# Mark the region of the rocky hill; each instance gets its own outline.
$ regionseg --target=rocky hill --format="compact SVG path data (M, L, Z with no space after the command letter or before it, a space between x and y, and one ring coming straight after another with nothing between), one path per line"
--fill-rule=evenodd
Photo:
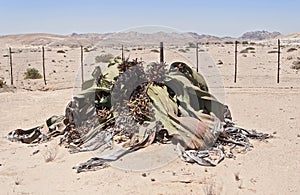
M243 34L240 38L240 39L245 40L261 40L272 39L280 36L282 34L278 32L259 31L253 31L251 32L247 32Z

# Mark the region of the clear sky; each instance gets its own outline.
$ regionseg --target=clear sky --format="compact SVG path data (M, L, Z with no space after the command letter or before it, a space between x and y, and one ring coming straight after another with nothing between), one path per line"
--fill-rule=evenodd
M300 32L300 0L47 0L0 0L0 35L26 33L43 33L70 34L74 32L79 33L100 33L120 31L131 27L145 25L156 25L167 26L178 29L181 31L189 31L196 32L200 34L208 34L220 36L230 36L237 37L246 31L259 30L278 31L285 34L296 32Z

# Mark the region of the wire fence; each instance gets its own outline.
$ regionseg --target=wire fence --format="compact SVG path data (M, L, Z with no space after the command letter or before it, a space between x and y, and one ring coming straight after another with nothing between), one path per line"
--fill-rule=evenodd
M225 44L219 43L213 44L202 44L201 47L200 52L209 52L212 57L213 58L218 69L223 78L224 84L225 86L234 87L275 87L279 86L300 87L300 75L298 74L299 66L297 71L297 65L294 64L300 64L300 43L295 44L294 42L280 41L280 47L278 47L278 42L267 42L249 43L245 44L239 43L236 46L234 42L232 42ZM199 60L201 61L201 56L199 56ZM279 72L278 69L278 64L279 66Z
M231 86L235 84L238 86L273 86L277 82L289 85L294 84L299 87L300 79L297 68L300 63L300 44L293 42L288 42L282 41L278 48L278 43L274 42L249 43L245 44L224 43L204 44L199 43L192 45L190 44L186 46L166 45L159 43L155 46L148 47L138 46L124 46L120 45L111 47L91 47L71 48L67 47L59 48L48 48L38 47L10 48L0 49L0 77L3 77L7 84L12 84L18 88L22 88L31 90L38 89L42 89L46 87L55 89L68 88L76 86L80 86L83 81L89 78L95 67L101 64L95 62L95 58L103 54L109 54L126 58L137 58L147 62L154 61L171 63L174 61L184 61L192 65L206 76L214 77L216 70L212 69L211 64L204 60L204 53L209 54L218 69L219 73L223 78L225 86ZM41 74L44 79L25 79L25 74L30 68L34 68ZM280 68L278 73L278 63Z

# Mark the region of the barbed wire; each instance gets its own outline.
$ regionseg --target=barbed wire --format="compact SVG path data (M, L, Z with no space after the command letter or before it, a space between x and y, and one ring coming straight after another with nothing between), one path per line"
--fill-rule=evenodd
M262 77L273 77L275 74L277 63L278 46L275 41L273 42L262 42L256 43L238 44L238 64L244 64L251 59L254 62L247 64L252 68L251 72L243 72L243 67L240 67L239 73L240 77L246 74L249 78ZM67 72L69 68L74 77L78 70L80 63L80 48L69 48L65 47L61 48L51 48L45 47L45 54L46 74L50 82L63 82L61 76L57 72L56 68L61 70L61 72ZM43 60L42 55L42 46L30 47L11 47L11 54L13 70L13 74L18 80L22 80L22 74L29 68L34 68L41 72ZM292 69L293 63L300 62L300 43L291 41L281 41L280 64L280 76L295 79L299 79L298 70ZM84 48L84 70L90 74L95 66L95 58L102 53L112 53L115 55L121 56L121 45L117 45L112 47L94 47ZM139 56L142 60L144 54L153 54L153 57L145 58L143 59L150 61L158 61L159 46L150 45L149 47L140 45L135 46L128 46L124 47L124 52L127 58L128 57L134 58ZM178 53L185 57L192 62L195 62L195 44L191 43L187 43L185 46L165 45L165 49L171 52ZM215 53L221 53L230 55L234 55L234 44L223 43L200 43L201 47L198 52L206 52L210 53L210 49L215 45L218 51ZM2 48L0 51L0 76L10 80L10 54L8 48ZM233 63L233 58L231 58L232 61L223 65L232 65ZM248 48L249 51L245 53L241 52ZM52 75L57 73L57 77Z

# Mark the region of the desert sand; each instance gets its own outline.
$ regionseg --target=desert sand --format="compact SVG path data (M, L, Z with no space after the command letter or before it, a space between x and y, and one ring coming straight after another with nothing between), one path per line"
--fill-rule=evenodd
M60 47L46 47L46 67L47 85L43 85L43 79L33 80L25 80L23 75L27 67L35 67L41 72L41 57L40 46L15 46L13 55L14 65L14 88L0 92L0 184L1 194L84 194L88 193L99 194L210 194L211 190L214 194L300 194L300 73L290 68L293 61L300 57L300 47L296 45L285 45L282 50L282 65L279 84L276 84L277 54L267 52L275 49L276 45L253 45L255 53L239 54L238 73L237 83L233 83L234 51L234 45L217 44L201 45L200 58L200 72L206 72L205 76L213 94L229 106L235 123L247 129L255 129L260 132L271 134L273 137L264 142L252 140L254 148L246 154L237 154L236 159L226 159L215 167L205 167L194 164L185 163L178 158L157 169L140 171L130 170L122 170L115 167L110 167L97 171L77 174L72 167L93 157L94 153L90 152L84 153L70 154L66 148L58 146L59 139L56 138L46 143L29 145L10 142L5 138L8 132L17 128L28 128L44 123L47 117L57 114L63 114L65 107L75 91L74 86L80 86L80 48ZM85 52L84 78L88 78L95 65L95 56L105 53L120 55L120 46L112 48L98 48L94 51ZM165 51L165 58L167 63L180 60L195 63L195 49L191 48L185 53L178 51L181 47L170 46ZM130 54L130 58L141 57L146 61L159 61L159 54L150 51L157 48L148 48L128 47L125 55ZM0 59L0 76L4 77L9 87L10 80L7 53L7 48L2 48ZM45 154L50 151L58 154L51 162L45 162ZM207 52L216 66L209 67L210 62L203 60ZM239 51L250 46L251 45L239 45ZM292 52L286 52L291 47L298 49ZM63 49L65 53L56 53ZM218 64L219 60L223 62Z

